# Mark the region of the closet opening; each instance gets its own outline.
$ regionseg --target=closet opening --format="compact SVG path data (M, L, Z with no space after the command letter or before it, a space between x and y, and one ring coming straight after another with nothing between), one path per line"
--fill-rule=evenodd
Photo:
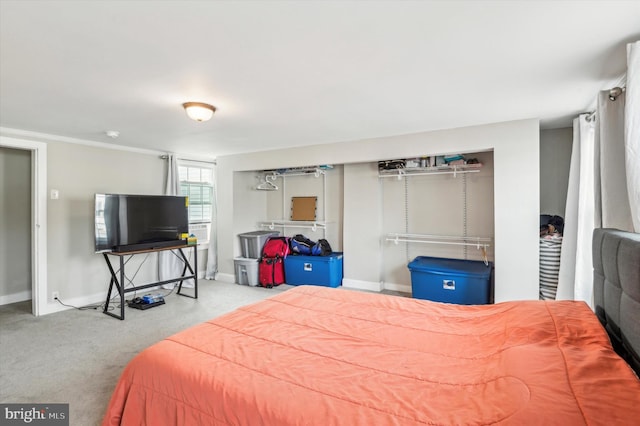
M381 197L382 222L380 279L384 289L411 294L411 276L408 264L419 256L480 261L493 265L494 259L494 190L493 151L460 154L455 156L424 156L398 165L397 161L379 161L379 181ZM491 285L489 301L493 303L493 289Z

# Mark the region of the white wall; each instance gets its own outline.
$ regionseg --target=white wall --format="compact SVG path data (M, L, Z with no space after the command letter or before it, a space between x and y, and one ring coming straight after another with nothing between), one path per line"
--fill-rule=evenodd
M48 299L53 291L59 291L61 300L68 304L77 305L99 302L108 289L110 275L102 254L96 254L94 246L94 193L161 194L164 186L165 162L155 155L61 142L48 142L48 194L53 189L59 190L59 200L48 200ZM155 257L150 257L141 268L136 278L136 283L144 283L157 279ZM131 278L144 258L141 254L133 258L126 268L127 275Z
M373 164L351 164L373 162L384 159L417 157L426 153L437 154L480 152L493 150L494 168L494 209L496 280L495 301L538 298L538 232L539 210L539 121L531 119L504 123L347 142L228 156L218 158L218 198L220 203L218 229L219 269L222 274L233 274L233 256L238 253L237 235L264 218L265 211L255 211L249 199L236 200L234 190L241 175L236 172L324 164L344 164L344 205L343 238L345 283L355 286L375 286L380 275L379 268L373 267L372 262L380 262L380 250L381 218L379 214L371 214L372 210L378 211L381 200L377 172ZM362 174L377 174L375 179L361 179ZM244 176L242 185L255 182ZM235 206L233 210L223 208L223 204ZM235 210L239 207L247 210L241 213ZM241 221L235 218L240 213Z
M382 223L381 207L382 199L382 194L379 187L377 163L373 162L364 163L344 164L344 205L343 240L345 257L343 259L344 278L343 285L358 288L380 291L383 286L380 282L382 259L381 241Z
M31 259L31 151L0 147L0 236L0 300L0 305L31 299L32 286Z
M237 234L256 230L256 221L265 219L267 206L266 199L267 193L255 190L256 183L254 172L238 172L233 174L232 184L233 188L232 192L239 195L235 197L222 196L219 190L220 187L227 187L223 183L218 180L218 218L221 215L226 216L230 211L233 215L233 224L238 230ZM220 272L228 272L233 271L233 262L231 262L231 270L223 268L219 265ZM229 225L218 222L218 231L224 231L222 228ZM240 252L239 245L236 245L236 249L235 256L240 256ZM230 241L225 241L225 245L230 245ZM235 244L240 244L237 240ZM220 245L220 238L218 242Z
M559 215L564 218L566 202L571 155L572 150L573 128L560 128L562 129L542 130L540 134L540 210L541 214Z

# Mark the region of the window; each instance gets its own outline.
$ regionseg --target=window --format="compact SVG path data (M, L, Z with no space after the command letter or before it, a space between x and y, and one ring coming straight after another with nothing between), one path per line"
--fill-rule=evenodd
M184 163L179 165L180 194L189 197L189 206L188 211L190 228L189 232L197 237L199 244L208 243L212 216L214 199L213 194L213 168L199 164Z

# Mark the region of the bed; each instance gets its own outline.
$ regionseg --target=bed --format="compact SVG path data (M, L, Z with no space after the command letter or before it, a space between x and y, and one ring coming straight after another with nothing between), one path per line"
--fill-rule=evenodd
M145 349L129 363L118 381L102 425L336 425L563 424L630 424L640 419L640 382L630 365L637 367L640 344L640 235L611 230L597 230L594 234L594 271L596 316L585 303L573 301L518 301L479 306L450 305L421 300L313 286L300 286L186 330ZM614 351L610 338L621 355Z

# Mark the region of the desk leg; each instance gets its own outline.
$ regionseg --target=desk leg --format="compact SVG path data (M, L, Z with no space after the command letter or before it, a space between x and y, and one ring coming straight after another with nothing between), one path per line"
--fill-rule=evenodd
M108 310L114 282L114 272L109 260L108 256L104 253L103 254L104 258L110 272L111 276L108 293L106 299L104 306L103 312L106 313Z
M121 320L124 320L125 310L125 302L124 291L125 281L124 260L124 256L119 256L120 262L120 284L119 288L120 300Z
M111 279L103 313L119 319L124 321L124 288L122 284L125 281L122 281L124 276L124 266L121 256L120 259L121 282L118 282L118 279L109 259L107 254L103 253L106 262L111 275ZM108 311L114 284L117 290L120 297L121 307L121 311L120 316L115 315Z
M104 306L103 312L106 313L108 310L111 296L114 282L113 276L110 280L109 288L108 292Z
M178 252L179 252L184 262L184 267L181 276L183 279L180 280L177 292L177 294L197 299L198 295L197 287L198 285L197 278L197 274L192 268L190 264L188 259L181 248L178 248ZM194 281L194 296L187 295L181 293L183 281L186 279L191 279L191 277ZM195 271L197 271L197 245L193 245L194 255L194 263ZM187 268L190 272L192 276L186 276Z
M197 255L198 257L197 248L197 244L193 246L194 254L194 267L195 271L193 275L194 275L194 295L197 300L198 297L198 276L197 278L198 270L198 260Z

